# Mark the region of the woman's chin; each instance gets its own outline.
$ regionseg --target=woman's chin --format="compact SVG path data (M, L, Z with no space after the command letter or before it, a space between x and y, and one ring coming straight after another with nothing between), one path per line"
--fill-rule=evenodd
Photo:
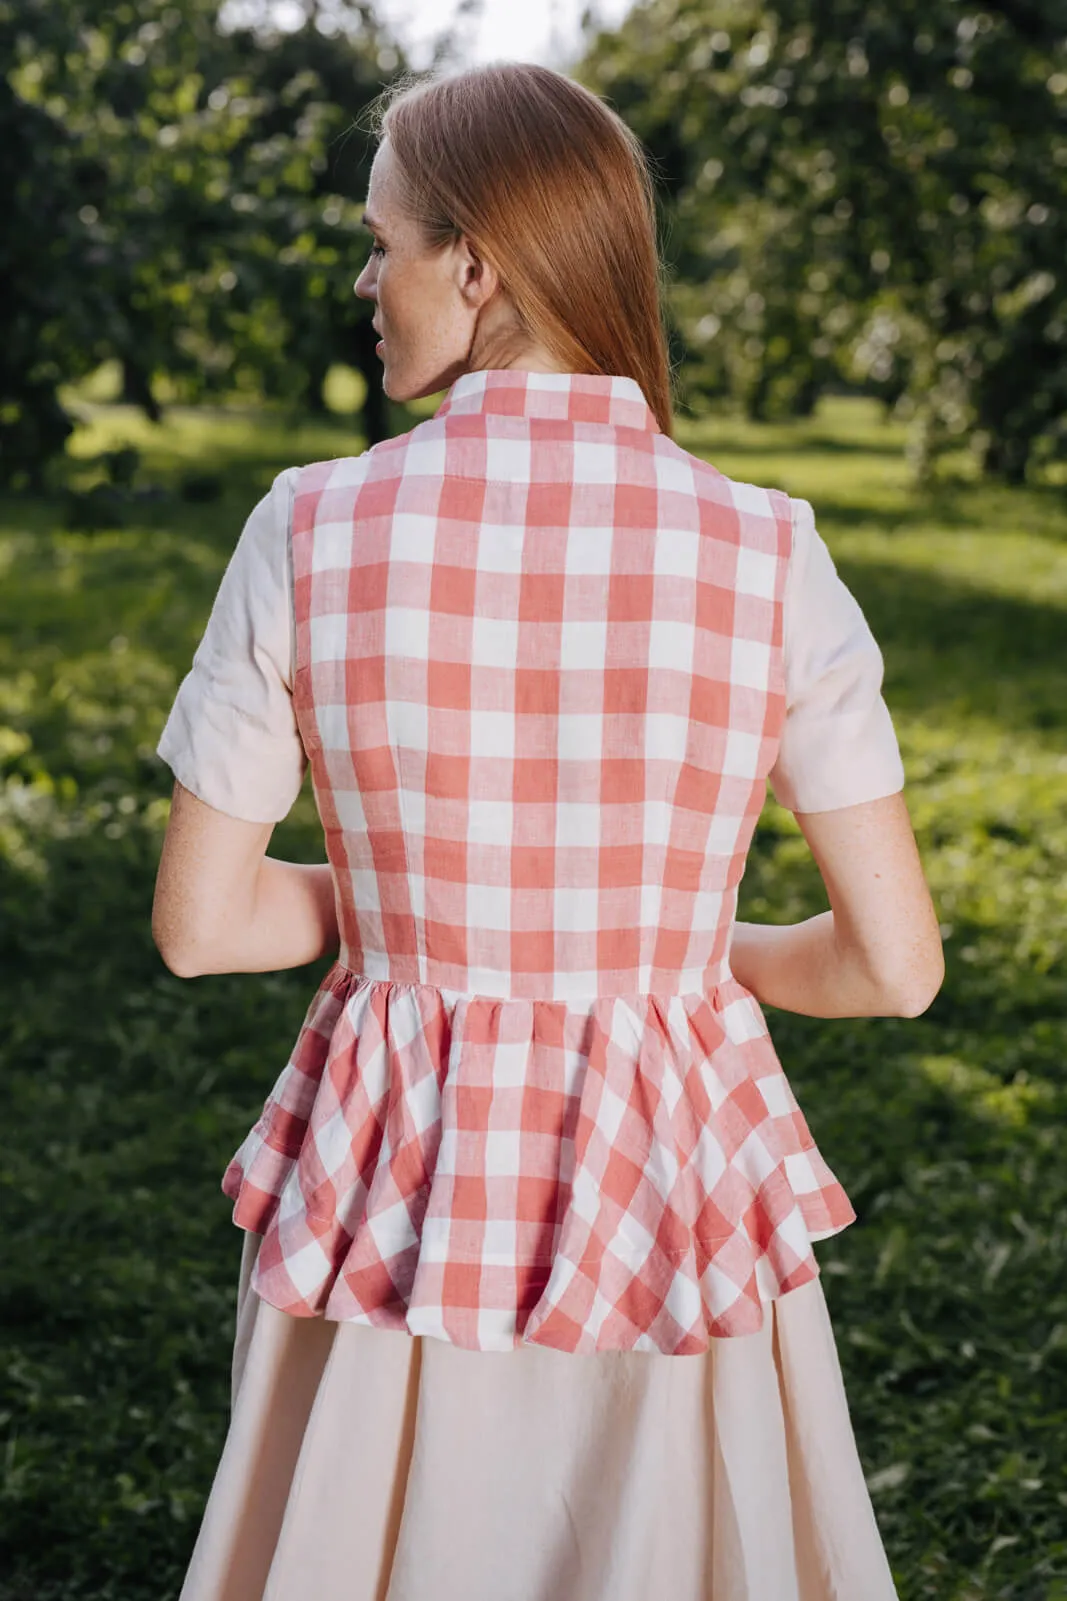
M389 399L399 404L404 404L417 396L418 391L417 386L412 384L410 377L390 366L388 356L385 356L382 380L383 391Z
M386 355L382 381L383 391L389 399L401 405L414 400L426 398L444 392L455 379L455 373L407 374L391 369Z

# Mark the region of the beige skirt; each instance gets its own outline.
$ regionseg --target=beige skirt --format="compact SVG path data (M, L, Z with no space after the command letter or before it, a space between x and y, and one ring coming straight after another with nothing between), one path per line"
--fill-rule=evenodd
M828 1312L818 1279L770 1303L760 1333L714 1341L700 1357L612 1351L577 1356L534 1345L500 1353L468 1350L431 1338L354 1324L294 1318L261 1301L247 1287L260 1237L248 1234L241 1261L230 1428L180 1601L895 1601L896 1592L861 1469Z

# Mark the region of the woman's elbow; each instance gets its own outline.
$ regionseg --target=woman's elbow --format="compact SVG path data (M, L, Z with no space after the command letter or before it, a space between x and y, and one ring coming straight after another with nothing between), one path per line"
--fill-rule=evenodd
M160 953L165 966L171 974L182 979L191 979L203 976L210 970L186 953L172 953L167 950L161 950Z
M945 965L942 947L939 941L919 962L909 965L909 970L887 985L886 1002L886 1015L915 1018L927 1011L941 990L945 975Z
M172 942L168 939L159 937L154 935L154 941L165 966L174 976L184 979L189 979L202 976L205 971L203 964L197 961L195 952L186 947Z
M184 979L200 977L212 971L203 943L190 936L188 932L157 910L153 914L151 929L153 940L165 966L174 976Z

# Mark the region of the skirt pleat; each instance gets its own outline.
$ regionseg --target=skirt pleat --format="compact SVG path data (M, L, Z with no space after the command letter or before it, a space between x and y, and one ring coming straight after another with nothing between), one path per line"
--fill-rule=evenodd
M372 1326L290 1316L261 1300L248 1287L259 1237L248 1233L241 1263L231 1424L180 1601L563 1601L895 1601L896 1593L859 1460L828 1311L818 1278L768 1303L762 1330L716 1341L699 1356L613 1350L577 1355L533 1345L510 1351L479 1351Z

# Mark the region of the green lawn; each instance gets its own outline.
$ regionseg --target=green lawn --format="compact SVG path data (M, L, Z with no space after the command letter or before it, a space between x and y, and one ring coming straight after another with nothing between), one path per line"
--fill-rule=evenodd
M144 450L143 478L167 490L120 530L64 532L61 498L0 504L0 975L4 1028L0 1400L7 1442L0 1495L0 1601L161 1601L176 1595L226 1426L232 1302L239 1244L218 1180L284 1060L320 970L183 982L166 973L150 940L148 909L171 783L153 748L245 514L281 467L359 448L340 422L295 427L284 417L173 412L160 430L119 408L99 407L73 442L75 482L88 483L96 453L132 440ZM733 475L805 495L885 650L888 695L904 748L912 809L946 934L948 982L925 1018L822 1023L772 1013L778 1048L819 1142L856 1204L858 1224L819 1248L861 1449L903 1601L1067 1601L1067 975L1067 499L1060 490L1000 491L962 480L914 493L899 435L862 402L831 401L810 424L761 429L711 419L683 427L682 439ZM769 805L745 881L746 914L783 922L820 907L821 891L792 817ZM321 860L314 809L306 792L271 844L273 854ZM223 474L226 493L214 503L182 500L176 488L192 472Z

